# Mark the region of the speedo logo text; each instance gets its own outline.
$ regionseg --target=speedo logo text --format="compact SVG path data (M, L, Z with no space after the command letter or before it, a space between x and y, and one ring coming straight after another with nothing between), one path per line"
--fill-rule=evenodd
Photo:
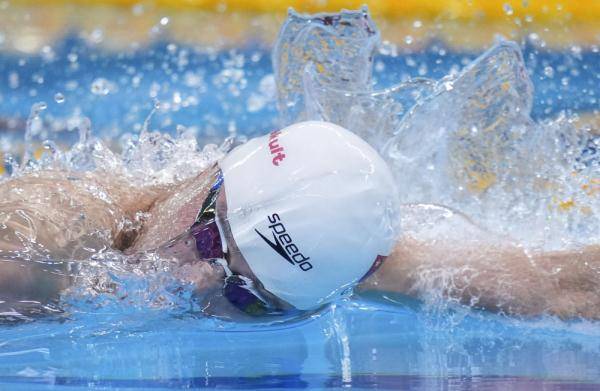
M273 240L271 240L256 229L255 230L258 235L275 251L288 262L292 265L297 266L303 271L310 271L313 267L309 260L311 259L303 254L295 243L281 220L281 218L276 212L267 217L270 224L268 227L271 232Z

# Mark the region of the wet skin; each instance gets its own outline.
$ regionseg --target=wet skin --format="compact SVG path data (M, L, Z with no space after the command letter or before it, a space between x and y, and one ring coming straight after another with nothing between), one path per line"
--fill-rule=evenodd
M222 266L199 258L193 237L186 235L213 183L218 170L216 166L188 180L172 185L140 188L132 186L123 178L102 171L94 174L68 173L60 171L42 171L11 179L0 184L0 278L0 313L21 306L18 302L27 301L41 302L57 301L60 293L74 283L78 276L67 271L67 262L86 262L92 254L114 250L124 252L130 265L141 262L143 252L156 251L160 256L175 260L174 275L185 282L194 284L207 312L218 311L220 315L238 313L227 301L215 293L221 290L225 273ZM224 185L217 200L218 213L228 247L227 264L232 272L256 279L237 247L228 226ZM260 292L282 308L288 306L265 291Z
M224 270L218 265L200 260L195 249L195 242L186 234L212 185L217 167L213 167L195 177L171 186L134 188L123 178L103 172L81 174L58 171L42 171L7 180L0 185L0 299L0 310L5 311L24 301L46 302L58 299L58 294L78 277L71 274L60 260L85 262L94 253L116 249L128 255L131 263L141 262L138 255L146 251L154 251L175 261L173 273L182 280L196 285L197 292L222 313L236 311L223 299L215 299L222 285ZM565 318L582 317L600 319L600 246L561 252L538 252L524 249L510 240L482 230L459 213L431 205L404 205L402 212L403 233L392 253L377 272L359 285L357 291L397 292L426 300L437 298L449 299L476 307L513 314L532 315L550 314ZM225 192L221 190L217 206L229 248L228 263L232 271L255 278L236 246L227 223Z

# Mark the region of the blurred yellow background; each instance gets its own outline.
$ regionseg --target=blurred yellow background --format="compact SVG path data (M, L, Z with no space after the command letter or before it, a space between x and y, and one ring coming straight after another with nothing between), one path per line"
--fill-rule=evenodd
M149 4L162 7L181 8L193 8L216 11L220 10L254 12L285 12L288 7L293 7L299 11L306 12L336 11L343 8L352 9L358 8L364 4L368 5L373 15L392 18L403 18L417 16L430 18L443 17L466 19L483 18L490 20L503 19L507 16L522 17L530 16L538 20L548 20L553 21L560 19L579 21L600 21L600 0L577 1L558 0L403 0L251 0L158 0L143 2L136 0L55 0L37 1L29 0L30 3L75 3L83 5L98 4L109 4L121 6L133 6L137 4Z
M545 47L562 49L574 45L585 47L598 45L600 34L600 0L576 1L550 0L395 0L388 1L340 0L153 0L147 1L125 0L5 0L0 2L0 31L6 39L2 50L33 53L69 32L78 31L93 42L95 33L102 31L102 47L109 50L122 50L133 43L143 45L157 37L148 32L160 30L163 38L182 43L221 46L236 46L248 41L273 42L289 7L305 12L338 11L343 8L354 9L367 5L382 33L382 38L409 50L419 50L433 40L441 41L454 48L478 51L490 44L497 34L515 40L523 39L533 34Z

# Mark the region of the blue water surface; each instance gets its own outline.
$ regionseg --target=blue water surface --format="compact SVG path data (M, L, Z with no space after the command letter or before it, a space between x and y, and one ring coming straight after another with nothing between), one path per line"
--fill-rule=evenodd
M360 388L395 388L426 389L430 387L475 386L479 383L497 387L523 385L542 385L548 389L560 389L564 386L586 388L600 382L600 338L597 325L585 322L566 323L549 319L523 321L490 314L474 312L458 308L436 313L427 312L413 303L391 305L362 300L340 302L306 319L267 326L263 324L236 324L188 315L175 315L162 311L139 310L127 313L76 313L63 322L47 320L0 329L0 385L61 389L92 386L100 388L190 388L219 387L237 389L272 388L335 388L349 386Z

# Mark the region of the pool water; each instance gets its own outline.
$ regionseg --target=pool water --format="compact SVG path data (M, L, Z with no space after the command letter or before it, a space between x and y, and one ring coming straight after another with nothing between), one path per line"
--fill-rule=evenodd
M531 319L489 313L450 303L435 305L391 295L346 298L300 319L262 319L238 324L201 315L187 296L173 298L174 305L155 306L149 296L141 295L125 302L105 297L68 298L64 313L30 322L8 322L0 327L0 389L20 390L45 389L166 389L175 388L272 389L289 388L338 389L351 387L358 389L600 389L600 328L598 322L583 320L566 321L547 316ZM23 150L25 129L33 104L45 102L46 109L35 118L28 134L39 155L46 151L41 142L50 138L62 149L77 141L80 118L89 117L95 135L119 151L146 126L174 136L192 132L201 147L235 135L240 141L278 127L276 89L271 62L271 42L253 39L219 45L196 44L174 39L164 32L175 19L158 18L151 31L151 40L140 45L110 50L102 46L103 32L71 30L33 52L0 50L0 151L17 159ZM519 42L535 92L531 115L538 122L566 115L598 122L600 59L597 43L562 47L542 44L532 31ZM440 39L431 39L418 48L385 43L374 63L374 79L379 87L420 76L437 79L457 72L487 49L452 45ZM148 289L141 281L132 281L129 291ZM7 163L4 169L9 173L15 167Z
M127 314L109 313L81 313L64 322L39 322L2 329L1 382L10 387L20 384L24 387L80 387L92 385L99 388L198 388L219 386L225 388L335 388L349 386L360 388L397 388L426 389L431 386L448 387L488 385L494 389L502 387L544 385L550 389L572 388L589 389L600 380L598 365L600 346L597 324L582 322L566 323L551 319L520 321L495 315L460 310L432 315L416 307L379 304L361 301L337 304L308 319L271 326L221 323L188 315L175 316L158 311L141 310Z

